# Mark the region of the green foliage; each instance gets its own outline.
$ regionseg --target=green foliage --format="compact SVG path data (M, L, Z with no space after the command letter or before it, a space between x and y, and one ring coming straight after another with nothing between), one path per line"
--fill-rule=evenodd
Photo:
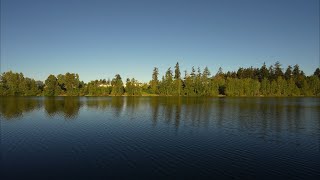
M159 93L162 95L167 95L165 96L172 95L173 95L174 90L173 77L172 71L169 67L165 74L166 75L162 77L162 80L159 85Z
M228 96L243 96L244 94L244 89L243 84L240 79L233 78L229 78L229 76L226 81L225 95L226 94Z
M287 96L287 94L286 90L287 84L285 80L285 79L282 78L282 76L278 76L276 82L276 95L279 96Z
M310 90L310 94L313 95L319 96L320 94L320 80L317 75L314 75L309 78L308 79L308 83L307 83L309 86Z
M193 96L194 94L193 79L194 78L190 76L192 75L188 75L187 71L185 71L185 76L183 86L183 92L184 92L183 94L187 96Z
M181 74L179 64L177 61L175 68L175 72L173 86L173 95L180 96L182 93L182 87L183 89L182 85Z
M23 90L21 86L22 82L23 82L24 78L22 73L14 73L11 71L10 71L2 74L2 83L5 90L4 94L8 96L22 96L23 94Z
M84 93L85 95L94 96L107 96L111 94L112 86L111 88L111 83L112 82L103 80L99 79L101 80L90 81L87 85L85 83L80 90L80 93Z
M11 71L7 72L4 72L0 77L0 95L3 96L35 96L41 93L41 91L38 86L35 80L30 78L25 78L23 74L21 73L15 73Z
M71 96L78 96L79 94L80 83L79 76L78 74L70 73L66 73L64 77L64 83L66 90L66 95Z
M24 78L24 81L22 81L21 86L22 87L20 87L22 91L24 96L35 96L40 93L39 89L38 88L35 80L33 79L28 78Z
M151 93L156 94L160 93L159 92L159 81L158 79L159 71L157 67L155 67L152 74L152 80L150 82L151 89Z
M181 75L179 63L177 62L174 68L174 73L169 67L160 81L159 78L159 70L155 67L152 73L152 80L148 83L139 83L135 78L127 79L124 87L120 74L115 75L112 81L103 79L91 81L88 83L81 82L78 74L72 73L60 74L56 76L49 75L45 82L39 81L26 77L21 73L15 73L11 71L5 72L0 75L0 96L34 96L38 95L53 96L65 95L68 96L107 96L111 95L116 96L126 95L130 96L151 95L178 96L216 96L220 95L233 96L320 96L320 68L316 69L312 76L306 76L304 72L300 69L299 65L290 66L283 72L279 61L267 68L265 62L260 69L251 67L247 68L240 67L237 71L230 71L223 73L221 66L216 74L212 77L208 67L204 68L202 72L198 66L197 71L193 66L189 74L186 69L183 78Z
M59 95L61 91L59 85L58 87L58 82L56 77L53 75L49 75L47 79L45 81L45 87L44 94L47 96L54 96Z
M269 72L267 68L265 62L263 65L259 70L259 79L260 83L263 79L268 79L269 77Z
M133 78L131 80L128 78L127 77L126 84L126 88L125 88L127 95L132 96L140 96L142 93L142 88L139 82Z
M124 88L122 80L120 75L118 74L116 74L114 78L113 78L111 83L112 87L111 95L118 96L119 96L123 95L124 91Z
M285 79L288 80L290 79L293 74L292 73L292 67L289 65L286 70L284 74Z
M209 84L210 82L208 89L208 91L209 95L207 96L218 96L219 94L219 81L216 80L212 78L208 80L210 81Z
M79 79L79 75L74 73L70 73L68 71L65 75L59 74L56 78L54 75L50 75L47 79L46 82L48 79L49 87L45 82L46 86L45 91L45 95L50 96L66 95L69 96L79 96L80 94L80 88L82 88L84 87L84 83L83 82L81 83Z
M313 75L319 78L320 78L320 68L317 68L314 73Z
M270 84L269 80L265 77L264 77L261 82L260 85L260 94L265 96L269 95L270 91Z
M275 67L274 70L274 75L275 77L274 78L282 77L283 75L283 74L280 62L278 61L277 61L274 66Z

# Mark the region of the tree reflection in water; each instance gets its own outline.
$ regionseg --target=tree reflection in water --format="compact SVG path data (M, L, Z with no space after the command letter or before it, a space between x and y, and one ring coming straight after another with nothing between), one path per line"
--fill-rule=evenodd
M24 113L32 112L32 111L36 109L40 109L42 106L41 102L41 98L33 97L34 98L26 97L0 97L0 114L2 118L2 116L7 120L16 119L22 117Z
M215 127L226 130L246 131L247 133L254 134L264 139L280 139L274 136L274 135L284 131L291 133L297 133L311 129L315 126L319 127L320 122L308 121L312 117L319 117L320 107L317 99L299 98L224 98L181 97L1 97L0 102L0 111L1 119L7 120L18 119L30 112L44 108L44 111L49 118L62 116L66 119L73 119L78 118L80 110L84 107L95 113L100 113L94 111L107 111L111 118L116 118L129 117L129 119L134 119L149 120L154 127L161 123L166 124L177 129L181 126L204 127Z
M62 114L65 118L66 119L73 119L77 117L79 113L79 111L82 105L82 102L79 97L49 97L44 99L44 107L47 114L48 115L51 117Z

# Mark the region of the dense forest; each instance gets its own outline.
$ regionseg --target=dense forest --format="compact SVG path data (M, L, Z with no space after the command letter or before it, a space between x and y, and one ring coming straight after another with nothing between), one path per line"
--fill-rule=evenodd
M157 67L154 68L152 74L150 82L146 83L142 83L133 78L131 79L127 78L124 83L119 73L111 80L102 79L91 81L87 83L81 81L79 75L75 73L69 73L56 75L49 75L44 82L25 77L22 73L16 73L11 71L5 72L0 75L0 96L120 96L124 95L131 96L151 95L172 96L217 96L221 95L230 96L320 96L320 70L318 67L311 76L306 76L304 72L300 70L299 65L289 66L284 70L281 66L280 61L267 67L265 63L259 68L240 68L236 71L223 72L221 67L215 75L211 75L208 67L204 67L203 71L198 67L196 70L193 66L190 72L185 71L182 77L178 62L172 71L170 66L161 78L159 76L159 71Z

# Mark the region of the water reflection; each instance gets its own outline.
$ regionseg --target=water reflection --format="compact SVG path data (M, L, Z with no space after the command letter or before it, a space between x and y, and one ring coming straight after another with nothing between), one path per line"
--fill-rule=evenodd
M150 102L149 102L150 104L152 117L151 118L153 127L154 126L156 126L158 120L159 108L159 98L155 97L156 98L151 98Z
M7 176L19 174L24 177L24 172L37 175L40 168L47 175L57 174L61 177L72 177L77 174L82 177L91 177L94 173L100 178L107 173L111 174L131 176L148 172L154 176L172 174L177 174L181 177L190 176L194 177L225 174L229 177L246 174L253 175L244 177L252 177L256 174L282 175L286 177L304 177L319 175L320 127L320 100L315 98L219 98L179 97L58 97L52 98L36 97L34 98L0 98L0 107L3 169ZM81 176L86 173L90 176ZM20 121L11 121L15 119Z
M112 109L115 117L120 117L121 114L126 107L125 104L127 104L126 102L126 98L120 97L87 97L85 101L86 102L86 106L90 109L96 110L103 111L107 110ZM130 104L129 105L130 107Z
M66 119L73 119L77 117L79 113L80 108L82 105L82 101L80 101L80 98L76 97L49 97L44 99L44 109L48 116L53 117L53 116L62 114Z
M8 120L15 119L22 117L24 113L31 112L36 109L42 108L41 107L41 100L40 102L39 98L34 98L14 97L0 97L0 116L3 117Z
M233 129L242 130L258 134L263 138L271 135L271 133L285 131L296 133L305 130L319 128L319 120L320 106L319 99L313 98L228 98L164 97L61 97L46 98L42 97L26 98L20 97L1 97L0 106L0 114L3 119L9 120L22 117L27 113L44 108L45 112L49 117L62 116L66 119L74 119L78 118L80 110L85 106L88 110L103 111L111 110L112 117L117 118L124 116L132 118L147 116L154 126L160 123L166 124L177 129L182 125L197 127L204 127L215 126L221 128L233 130Z
M198 127L202 125L207 126L208 125L208 121L212 118L212 114L215 110L214 105L216 104L211 100L213 99L193 98L185 98L187 99L182 99L181 110L182 111L184 115L182 119L183 121L188 120L185 122L189 125ZM212 106L214 108L209 108ZM175 124L179 124L181 123L177 123Z
M113 115L118 118L118 117L125 116L132 118L140 118L147 116L151 121L153 126L155 126L160 122L176 126L174 127L179 127L180 122L182 117L185 112L182 112L182 109L184 101L183 98L163 97L110 97L106 98L87 98L87 107L102 111L111 110L113 111Z

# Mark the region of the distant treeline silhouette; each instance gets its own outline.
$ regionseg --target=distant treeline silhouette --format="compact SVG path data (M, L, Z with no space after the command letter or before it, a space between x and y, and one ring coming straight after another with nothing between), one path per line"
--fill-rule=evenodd
M152 78L149 83L141 83L133 78L131 79L127 78L124 84L120 75L116 74L112 80L103 79L90 81L89 83L84 83L76 73L69 73L56 75L49 75L45 82L39 81L26 77L21 73L17 73L10 71L2 73L0 77L0 96L120 96L124 95L131 96L151 95L172 96L217 96L221 95L232 96L320 96L320 68L316 69L313 75L307 77L304 72L300 70L299 65L288 66L284 72L279 61L272 65L267 67L265 63L259 68L240 68L236 71L223 72L221 66L216 74L212 76L207 66L202 71L198 66L197 71L193 66L190 73L185 70L182 78L178 62L172 71L169 67L160 80L159 76L159 71L157 67L153 68Z

